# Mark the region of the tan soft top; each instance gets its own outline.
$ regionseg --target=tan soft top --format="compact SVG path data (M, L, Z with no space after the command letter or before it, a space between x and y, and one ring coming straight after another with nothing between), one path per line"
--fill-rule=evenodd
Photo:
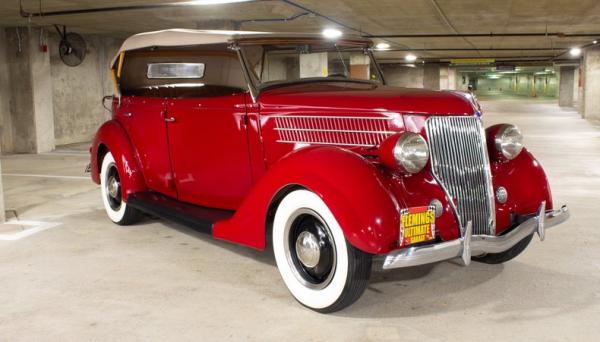
M280 33L249 31L202 30L182 29L170 29L165 30L136 34L126 39L112 61L111 66L114 66L119 56L122 52L156 46L160 47L202 45L227 43L233 40L248 38L258 38L262 37L269 38L299 37L323 39L321 35L315 34L285 33ZM357 37L353 37L355 42L370 43L367 39Z
M169 47L167 46L183 46L198 45L226 43L237 37L250 36L267 35L270 33L264 32L241 31L205 30L178 29L170 29L165 30L136 34L126 39L123 43L117 54L110 65L114 65L119 56L122 52L155 46Z

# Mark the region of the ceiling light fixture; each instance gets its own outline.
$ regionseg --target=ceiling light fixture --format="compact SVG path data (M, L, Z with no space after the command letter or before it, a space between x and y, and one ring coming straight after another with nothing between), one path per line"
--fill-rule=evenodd
M327 28L322 31L322 35L326 38L329 39L336 39L342 36L343 33L340 30L332 28Z
M599 42L596 40L595 40L591 43L596 44Z
M574 47L576 48L571 48L570 51L570 55L576 57L580 55L581 54L581 50L582 49Z
M226 4L235 3L248 2L253 0L191 0L193 1L188 1L184 4L197 5L201 6L208 5Z
M416 61L417 57L417 56L413 54L409 54L405 56L405 60L408 62L412 62Z
M380 43L378 43L375 47L376 50L386 50L390 49L390 44L382 42Z

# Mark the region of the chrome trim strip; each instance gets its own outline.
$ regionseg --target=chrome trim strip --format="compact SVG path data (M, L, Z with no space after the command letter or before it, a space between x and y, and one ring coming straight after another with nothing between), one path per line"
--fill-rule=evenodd
M377 145L358 144L340 143L331 143L327 142L309 141L311 142L305 141L293 141L281 140L277 140L275 141L280 143L301 144L305 144L326 145L342 146L363 147L373 147Z
M271 115L274 121L274 126L273 130L277 133L277 142L288 143L349 146L364 147L375 147L379 145L389 137L396 133L391 131L389 122L395 118L391 117L376 117L328 116L306 115Z
M556 210L552 210L544 213L546 203L542 202L537 215L525 221L506 234L500 236L486 235L473 235L469 223L465 229L465 236L458 239L430 245L410 247L394 251L386 255L383 264L383 269L390 269L422 265L461 257L466 266L470 261L471 255L476 256L491 253L500 253L509 249L528 236L537 232L540 236L544 236L545 229L558 225L569 219L570 213L566 205Z
M277 127L273 130L280 131L292 131L315 132L322 132L345 133L355 133L372 134L376 134L391 135L396 133L398 132L388 131L378 131L356 130L349 130L327 129L315 129L293 128L279 128Z
M373 120L393 120L393 117L375 117L353 116L345 116L325 115L321 116L317 115L268 115L267 118L300 118L323 119L350 119Z
M477 118L480 128L480 134L482 138L482 152L484 156L485 167L487 174L486 180L488 191L488 199L489 209L491 214L489 218L489 229L491 235L496 235L496 219L495 221L496 214L495 197L495 193L493 187L491 168L491 165L489 156L489 152L487 148L487 140L484 126L482 121L480 117Z

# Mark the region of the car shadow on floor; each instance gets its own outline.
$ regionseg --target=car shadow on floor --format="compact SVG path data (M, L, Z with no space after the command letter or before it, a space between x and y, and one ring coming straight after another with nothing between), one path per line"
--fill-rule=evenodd
M395 317L417 317L443 313L462 312L472 314L482 311L493 312L493 316L470 317L471 320L483 319L503 322L540 319L559 313L582 310L598 301L600 296L590 291L572 291L573 295L569 297L564 297L565 289L579 289L579 284L595 280L591 276L589 279L542 268L516 259L505 264L491 265L474 262L466 268L459 259L427 265L391 270L382 270L380 257L373 262L372 274L369 285L362 297L353 305L339 312L331 314L336 316L375 319ZM135 227L159 223L174 230L243 257L248 258L275 268L276 266L272 250L261 251L219 240L213 239L211 235L168 221L147 217ZM298 305L294 300L283 300L281 304L283 309L287 305ZM265 294L270 289L265 288Z
M256 250L248 247L213 238L211 234L203 230L197 230L193 228L169 221L154 217L147 214L141 222L135 224L137 226L141 226L149 224L159 223L179 232L227 250L228 252L232 252L244 257L250 258L262 263L275 267L276 267L276 263L274 257L270 244L267 244L267 248L263 251Z

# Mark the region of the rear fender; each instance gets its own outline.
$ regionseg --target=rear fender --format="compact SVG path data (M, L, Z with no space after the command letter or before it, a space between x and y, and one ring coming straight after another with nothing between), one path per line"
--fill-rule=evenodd
M117 122L117 121L111 120L101 126L96 135L91 148L91 176L93 181L100 184L100 171L101 163L105 153L110 151L113 155L121 176L121 182L123 198L126 202L128 196L133 193L145 190L146 186L141 170L137 155L124 128Z
M276 205L286 192L296 187L308 189L322 198L338 221L343 230L348 241L357 248L368 253L377 254L389 251L397 242L399 222L399 206L393 195L386 189L380 173L374 165L358 154L336 147L319 147L313 146L294 151L276 163L256 185L235 214L230 220L217 223L213 229L214 237L262 250L266 245L266 229L270 210L272 215Z

